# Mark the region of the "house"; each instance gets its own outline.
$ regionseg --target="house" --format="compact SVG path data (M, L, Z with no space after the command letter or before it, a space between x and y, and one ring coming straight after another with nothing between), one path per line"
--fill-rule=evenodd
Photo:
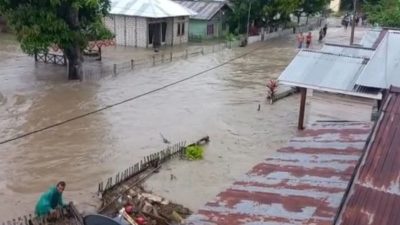
M111 10L109 14L104 20L106 27L115 34L116 43L117 45L149 48L150 47L156 47L160 45L167 45L171 46L186 43L188 42L188 29L189 17L191 14L189 10L174 2L169 0L111 0Z
M298 87L301 91L302 96L299 120L299 129L303 129L305 117L309 124L319 120L334 121L370 121L371 119L374 107L382 97L379 90L357 87L356 82L366 65L369 59L373 54L374 50L353 46L341 46L328 44L319 51L307 50L301 50L283 72L279 78L280 84ZM304 115L307 96L308 98L308 116Z
M336 225L356 225L360 224L377 225L396 225L400 224L400 217L397 209L400 209L400 191L399 184L400 164L398 163L400 159L399 148L399 142L400 130L398 129L400 125L400 88L392 86L389 89L380 113L379 120L375 123L375 128L371 134L370 141L366 147L364 153L357 171L354 175L354 180L349 186L347 198L343 200L344 205L338 215L338 219Z
M319 120L337 120L365 121L369 118L373 118L372 114L375 109L380 109L382 105L382 100L385 94L391 85L400 86L400 80L397 72L400 68L398 63L400 59L400 32L396 30L382 29L381 31L371 30L365 35L360 44L351 46L332 44L326 44L320 51L304 50L300 51L284 71L279 78L281 84L298 87L302 94L300 106L299 121L299 129L303 129L303 125L305 117L306 99L310 95L309 105L308 122Z
M338 12L340 11L341 1L342 0L331 0L329 6L329 7L332 11L333 12L337 13Z
M202 0L198 1L191 1L187 0L183 1L174 1L198 14L190 17L189 30L189 39L207 39L223 37L228 31L227 19L227 15L231 10L227 3L223 1L206 1Z

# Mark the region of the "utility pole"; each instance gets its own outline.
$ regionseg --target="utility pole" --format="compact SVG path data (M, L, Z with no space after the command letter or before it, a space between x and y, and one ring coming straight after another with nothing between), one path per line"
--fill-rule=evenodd
M250 22L250 14L252 1L250 0L249 1L249 7L248 14L247 23L247 27L246 40L248 41L249 34Z
M350 45L353 45L354 41L354 37L356 22L355 24L356 19L357 7L357 0L353 0L353 14L352 25L351 34L350 41Z

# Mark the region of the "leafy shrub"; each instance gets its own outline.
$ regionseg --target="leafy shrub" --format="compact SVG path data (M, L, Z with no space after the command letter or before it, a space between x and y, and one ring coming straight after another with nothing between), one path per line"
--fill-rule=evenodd
M204 151L202 146L197 145L194 145L186 147L185 151L185 155L188 160L196 160L203 159L203 153Z

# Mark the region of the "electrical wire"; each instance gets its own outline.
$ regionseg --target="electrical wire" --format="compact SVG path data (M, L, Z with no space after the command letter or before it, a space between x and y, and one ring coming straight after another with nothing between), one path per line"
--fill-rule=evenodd
M93 111L73 117L60 122L55 123L51 125L38 129L22 134L16 136L5 140L0 141L0 145L4 144L21 139L28 136L41 132L63 125L73 121L81 119L89 116L103 111L125 103L133 101L140 98L160 91L167 88L186 81L194 78L204 74L208 72L224 66L238 59L248 55L253 52L254 52L260 49L255 48L243 54L236 57L230 59L220 64L195 74L176 81L160 87L146 92L113 104L105 106Z

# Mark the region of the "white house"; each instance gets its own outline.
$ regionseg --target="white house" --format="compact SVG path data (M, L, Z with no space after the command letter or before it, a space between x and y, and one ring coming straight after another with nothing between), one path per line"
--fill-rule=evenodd
M193 14L193 12L174 2L169 0L111 0L111 10L108 16L104 19L106 27L114 33L116 37L116 44L123 46L143 47L147 48L159 45L168 45L172 46L188 42L188 30L189 16Z

